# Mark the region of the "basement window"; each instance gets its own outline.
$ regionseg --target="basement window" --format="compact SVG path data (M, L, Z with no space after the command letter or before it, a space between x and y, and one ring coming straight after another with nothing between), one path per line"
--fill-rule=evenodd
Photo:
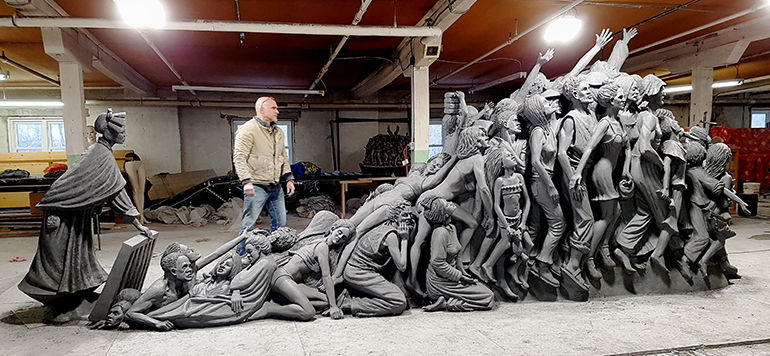
M23 118L9 118L8 123L10 150L12 152L62 152L66 151L66 143L65 139L63 118L51 118L25 117Z
M276 123L279 128L284 132L284 144L287 154L289 163L294 162L293 157L293 151L292 147L293 139L293 120L278 120ZM250 119L232 119L232 136L234 141L235 134L238 129Z
M759 109L751 108L751 128L768 128L768 119L770 119L770 108L757 108Z
M429 126L429 158L443 151L443 142L444 138L443 133L443 128L441 120L431 120Z

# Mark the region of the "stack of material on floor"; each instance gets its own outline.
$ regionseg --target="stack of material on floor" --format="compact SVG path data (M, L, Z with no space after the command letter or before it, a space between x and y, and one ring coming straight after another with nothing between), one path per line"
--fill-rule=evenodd
M321 211L325 211L336 212L335 205L331 197L325 194L315 196L304 199L300 199L300 206L296 208L297 213L300 217L309 218L313 218L315 214Z
M166 224L180 224L191 225L195 227L200 227L206 225L212 217L216 210L212 207L204 204L204 205L197 207L186 207L174 208L167 206L162 206L157 209L146 211L145 216L147 219L160 221Z
M379 134L369 139L365 147L365 158L362 164L366 166L389 167L397 166L402 168L404 157L404 152L410 140L409 135L403 136L398 134L399 128L398 125L394 134L388 126L388 134Z
M217 224L225 226L227 232L238 232L239 230L242 219L243 205L243 199L237 198L231 198L228 202L224 203L215 213L213 216Z

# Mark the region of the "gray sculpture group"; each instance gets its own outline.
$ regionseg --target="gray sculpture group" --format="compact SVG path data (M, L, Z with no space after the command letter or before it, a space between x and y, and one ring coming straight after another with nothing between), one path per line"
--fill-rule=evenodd
M724 169L731 160L731 150L722 143L712 144L704 128L681 129L672 113L662 108L664 82L651 74L643 78L618 71L628 54L628 43L637 31L624 31L607 61L597 61L586 71L587 64L612 39L608 29L596 36L596 44L567 75L549 81L538 70L554 56L551 49L541 54L522 88L497 103L478 110L466 105L462 91L445 94L445 149L425 164L413 164L408 176L378 187L351 219L341 219L332 212L319 212L302 233L284 227L272 233L256 229L232 240L204 258L188 246L172 243L159 258L164 275L145 291L124 290L118 296L107 318L94 326L105 328L144 328L156 330L227 325L265 318L311 321L318 312L339 320L344 314L365 317L400 315L410 304L423 306L424 311L467 311L492 309L496 299L514 301L532 295L539 300L555 300L558 294L573 300L586 300L591 286L598 289L615 270L656 276L662 284L670 283L673 272L692 285L696 277L708 284L710 272L738 279L737 269L729 263L723 242L735 234L728 228L730 204L736 201L743 210L748 206L732 192L733 181ZM95 198L93 191L72 193L85 202L51 205L48 194L41 204L47 215L36 260L19 288L34 297L41 287L51 296L91 291L103 281L103 272L90 251L90 237L69 233L69 239L87 247L55 246L48 237L62 232L62 219L83 220L81 210L106 201L123 203L125 192L111 189ZM77 261L76 271L86 281L63 291L60 286L73 284L69 273L43 277L40 272L52 257ZM105 134L98 142L110 148L110 129L123 128L120 118L105 131L97 119L96 130ZM118 204L140 231L152 235L137 219L137 212ZM230 251L245 238L247 252L243 257ZM197 273L218 258L217 265L207 273ZM35 298L55 306L50 298Z

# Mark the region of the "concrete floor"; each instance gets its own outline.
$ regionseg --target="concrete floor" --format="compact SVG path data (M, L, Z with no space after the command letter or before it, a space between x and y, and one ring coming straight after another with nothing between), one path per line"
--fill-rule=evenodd
M541 302L499 303L492 311L467 313L425 313L419 309L407 310L402 316L371 319L359 319L349 316L339 321L319 316L313 321L303 323L272 320L257 321L229 327L161 332L135 331L100 331L87 329L84 322L57 327L39 324L39 304L20 292L15 286L26 273L36 248L36 238L0 238L0 317L0 355L177 355L253 354L274 355L647 355L770 355L770 302L770 232L770 216L762 215L755 218L735 218L733 229L739 234L726 243L732 263L740 268L743 279L721 290L671 295L632 295L594 298L584 303L567 301ZM206 254L234 236L221 232L222 226L210 225L199 228L152 223L150 227L160 231L157 252L173 241L183 242ZM136 233L130 226L101 235L102 250L97 253L105 269L109 270L122 242ZM152 262L145 285L161 276L161 271L156 256ZM289 225L301 231L310 221L290 214ZM25 257L27 262L7 262L16 256Z

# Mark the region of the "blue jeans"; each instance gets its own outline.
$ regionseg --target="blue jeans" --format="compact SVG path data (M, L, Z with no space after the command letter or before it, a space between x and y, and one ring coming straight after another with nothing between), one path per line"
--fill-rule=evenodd
M286 212L283 189L279 189L274 192L268 192L256 185L254 187L254 196L250 196L244 195L244 204L243 209L242 222L240 227L239 236L245 232L253 230L256 221L265 205L271 217L271 223L270 232L274 231L280 227L285 226L286 222ZM236 252L241 255L245 255L245 239L236 247Z

